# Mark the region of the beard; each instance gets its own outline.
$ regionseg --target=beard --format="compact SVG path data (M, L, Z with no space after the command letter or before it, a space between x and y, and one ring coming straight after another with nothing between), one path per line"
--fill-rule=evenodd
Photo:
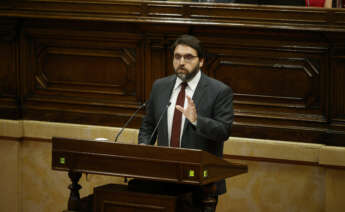
M178 67L176 70L175 68L175 72L178 78L180 78L183 82L187 82L191 80L198 72L200 68L199 64L197 64L191 72L188 72L188 70L182 67ZM187 72L186 74L184 73L180 73L178 72L179 68L181 70L183 70Z

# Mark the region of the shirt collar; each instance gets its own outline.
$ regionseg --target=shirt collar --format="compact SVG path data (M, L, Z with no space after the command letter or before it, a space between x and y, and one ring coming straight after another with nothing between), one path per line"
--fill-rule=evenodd
M191 90L195 91L196 88L201 77L201 71L199 70L197 74L188 82L187 81L188 86ZM177 77L174 88L174 90L178 88L182 82L182 80L178 77Z

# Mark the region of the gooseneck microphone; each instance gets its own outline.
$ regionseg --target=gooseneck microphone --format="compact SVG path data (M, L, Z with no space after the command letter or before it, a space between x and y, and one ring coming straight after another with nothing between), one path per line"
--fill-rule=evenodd
M167 111L167 110L171 104L171 102L169 102L166 106L164 110L160 116L155 128L154 129L150 137L149 144L151 144L153 137L157 130L164 115Z
M116 143L119 137L122 133L123 131L132 120L140 110L146 106L146 102L142 104L131 116L124 125L119 132L118 132L114 142Z

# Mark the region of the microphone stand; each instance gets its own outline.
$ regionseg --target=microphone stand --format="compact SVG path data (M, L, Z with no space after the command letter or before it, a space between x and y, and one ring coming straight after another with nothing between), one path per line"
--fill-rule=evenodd
M114 143L116 143L119 137L122 133L123 131L132 120L141 109L146 106L146 103L143 103L132 115L127 121L122 128L118 133L115 139Z
M151 144L153 137L157 130L162 119L168 108L171 104L171 102L169 102L166 106L158 121L156 126L153 131L150 137L149 143Z

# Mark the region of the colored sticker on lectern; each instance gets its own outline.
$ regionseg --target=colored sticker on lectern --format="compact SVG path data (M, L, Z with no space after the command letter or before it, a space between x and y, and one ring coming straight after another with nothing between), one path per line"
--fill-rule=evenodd
M206 168L203 172L203 177L206 178L208 177L208 170Z
M59 160L60 164L65 164L66 160L65 162L65 157L60 157Z
M189 177L194 177L195 175L195 174L194 170L189 170Z

